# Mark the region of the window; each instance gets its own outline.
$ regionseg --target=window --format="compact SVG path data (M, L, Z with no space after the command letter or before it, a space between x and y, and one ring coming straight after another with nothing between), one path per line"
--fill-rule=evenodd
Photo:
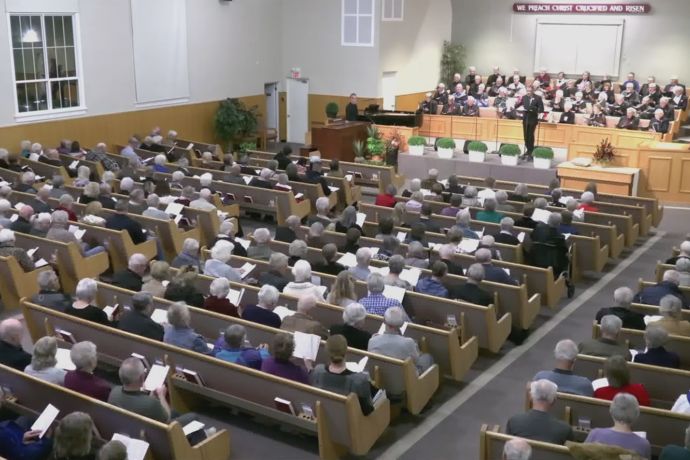
M83 97L76 25L76 14L31 14L23 13L9 15L13 67L16 97L16 111L19 116L41 113L53 113L83 108Z
M342 0L342 46L374 46L374 0Z
M382 0L382 21L403 21L404 0Z

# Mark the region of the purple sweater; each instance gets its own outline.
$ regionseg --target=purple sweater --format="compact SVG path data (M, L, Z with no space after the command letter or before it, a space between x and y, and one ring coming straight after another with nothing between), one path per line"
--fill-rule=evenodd
M585 443L597 443L618 446L635 452L646 459L651 458L651 449L649 441L633 433L626 433L615 431L610 428L596 428L591 431L587 437Z
M272 356L262 360L261 371L269 373L284 378L306 384L309 384L309 379L306 370L290 362L278 362Z

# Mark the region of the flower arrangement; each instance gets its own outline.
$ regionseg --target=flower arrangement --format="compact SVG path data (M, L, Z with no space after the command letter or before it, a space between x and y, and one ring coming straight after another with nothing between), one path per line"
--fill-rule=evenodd
M608 138L604 138L599 144L596 149L593 155L593 159L596 163L605 164L609 164L615 160L615 150L613 146L610 142Z

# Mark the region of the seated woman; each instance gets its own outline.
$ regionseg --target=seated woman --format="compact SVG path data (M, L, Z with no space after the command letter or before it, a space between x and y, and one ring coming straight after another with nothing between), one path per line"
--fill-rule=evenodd
M234 317L239 317L237 308L227 297L230 291L230 286L228 280L224 278L216 278L211 283L209 289L210 295L204 300L203 307L206 310L212 311L221 314Z
M589 117L588 122L588 126L599 127L606 127L606 116L603 112L600 104L594 104L592 107L592 113Z
M202 307L204 303L203 295L197 289L195 285L198 273L197 268L191 265L187 265L180 268L177 274L172 279L165 290L164 299L176 302L182 302L195 307Z
M53 447L50 460L96 460L97 452L106 443L97 436L94 424L90 416L83 412L72 412L61 419L55 430L53 441Z
M308 247L306 242L298 239L291 242L288 248L288 256L289 254L288 263L289 266L294 266L297 261L301 260L306 258L308 253Z
M636 398L640 405L650 406L650 397L643 384L630 383L630 372L626 360L621 356L615 355L608 358L604 365L604 373L609 385L598 388L594 391L594 397L607 400L613 400L615 396L621 393L628 393L632 395Z
M105 325L110 325L107 314L99 307L92 304L95 302L98 288L97 282L90 278L84 278L77 283L75 295L76 299L72 304L65 309L65 313L75 316L82 319Z
M295 345L293 335L288 333L281 333L275 335L272 342L269 347L270 356L262 360L261 369L264 372L301 383L309 384L309 378L307 369L311 369L312 365L311 361L304 359L305 368L301 367L290 361L292 357Z
M318 364L311 373L310 380L315 387L345 395L352 393L356 394L359 400L360 406L364 415L370 414L374 409L371 393L371 386L368 377L365 373L359 372L355 373L347 369L345 358L347 353L348 342L343 335L331 335L326 342L326 348L329 358L329 364Z
M39 339L34 345L31 363L23 370L27 374L60 386L64 385L66 371L56 367L57 361L56 357L57 351L57 338L50 336L46 336Z
M639 416L640 411L638 402L632 394L622 393L615 396L612 401L609 411L614 423L613 427L609 428L594 428L586 438L585 443L596 443L620 447L634 452L646 459L651 459L651 447L649 441L633 432L632 426Z
M18 247L15 245L16 239L14 231L7 229L0 229L0 256L7 257L14 257L26 273L35 269L35 265L32 259L23 248Z
M167 319L168 323L165 328L164 337L163 342L203 354L209 354L210 351L204 337L197 333L191 327L191 315L188 306L183 302L177 302L169 306L167 313Z
M352 276L348 270L343 270L337 275L335 283L331 286L331 290L327 297L326 301L331 304L340 306L341 307L345 307L357 301L357 297L354 288L354 283Z
M247 257L258 260L269 261L272 251L269 245L271 238L271 232L266 228L258 228L253 232L254 244L247 249Z
M559 123L564 124L575 124L575 114L572 110L574 106L571 102L566 102L564 106L564 111L560 114Z
M421 243L417 241L412 241L408 246L407 258L405 260L405 264L414 267L423 269L427 269L429 266L428 252Z
M362 234L363 232L362 227L357 224L357 209L353 206L347 206L343 211L341 215L335 222L335 231L341 233L347 233L348 229L353 228L358 229Z
M215 277L224 277L230 281L237 282L241 282L241 277L238 271L229 266L228 263L232 256L234 245L228 241L224 240L218 240L211 250L211 257L205 261L204 268L204 274Z
M222 336L216 343L216 347L214 350L215 357L222 360L246 366L260 371L263 360L268 358L269 354L265 346L254 348L249 345L246 336L246 330L244 326L237 324L232 324L225 329Z
M295 263L292 272L295 281L288 283L283 290L284 294L300 298L304 296L312 296L318 301L324 301L321 288L311 282L311 265L305 260L300 260Z
M662 327L652 323L647 326L644 334L646 347L646 352L635 354L633 362L676 369L680 368L680 358L678 354L674 352L666 350L664 345L668 340L668 332Z
M63 311L73 302L71 296L62 292L59 279L53 270L44 270L37 275L37 283L39 287L39 293L34 295L31 299L32 302L45 307Z
M156 297L164 297L166 290L166 288L170 280L170 268L168 263L164 261L152 261L150 264L150 273L151 279L142 285L141 292L147 292Z
M391 218L393 221L394 226L408 227L406 219L407 218L406 203L400 202L397 202L393 208L393 212L391 214Z
M518 183L515 187L513 192L509 193L509 201L518 201L527 203L527 202L531 201L529 195L529 189L525 183Z
M98 198L100 194L100 185L96 182L89 182L83 186L82 193L78 199L78 203L86 205L94 201L98 201Z
M346 338L348 346L362 350L367 350L369 340L372 335L367 331L362 329L367 315L366 309L360 304L356 302L348 304L344 309L342 316L343 320L342 324L332 325L330 329L331 336L339 334Z
M405 210L408 212L418 213L420 211L424 201L424 196L421 190L413 193L409 200L405 204Z
M374 204L377 206L394 207L396 203L395 195L397 194L397 190L394 184L388 184L386 188L385 193L381 193L377 195Z
M64 387L87 396L106 402L108 399L111 389L110 384L103 378L93 375L98 363L97 347L94 343L87 341L83 341L73 345L70 351L70 358L74 364L76 369L66 373L64 380Z

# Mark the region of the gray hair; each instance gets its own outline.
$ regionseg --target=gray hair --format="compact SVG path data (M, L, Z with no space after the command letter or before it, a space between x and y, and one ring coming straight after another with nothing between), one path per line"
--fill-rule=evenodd
M386 186L385 190L386 194L393 195L394 197L397 193L397 189L394 184L390 183Z
M548 217L547 222L550 227L554 227L555 228L561 225L562 221L562 216L561 214L556 212L552 212Z
M264 244L269 242L271 238L271 236L270 231L266 228L261 227L263 228L257 228L253 233L253 237L257 244Z
M218 240L211 250L211 255L212 259L218 260L226 264L230 259L232 255L232 251L234 250L234 245L228 241L224 240Z
M407 253L408 257L422 258L426 258L426 250L422 243L418 241L411 241L408 245L408 251Z
M529 460L532 455L532 449L529 443L525 439L519 438L514 438L507 441L504 445L503 454L504 460Z
M175 302L168 308L167 315L168 323L175 328L185 328L190 326L191 319L191 315L188 307L185 302Z
M359 303L354 302L348 305L344 308L342 317L344 323L351 326L355 326L366 318L367 313L365 307Z
M158 195L154 193L152 193L147 197L146 202L148 206L154 208L158 208L160 201L160 199Z
M225 340L228 345L233 348L237 348L241 347L245 339L246 335L246 331L245 327L239 324L232 324L225 329L224 336Z
M131 191L134 185L134 180L130 177L125 177L121 179L120 184L120 190L129 191Z
M112 440L104 444L101 448L98 453L97 460L127 460L128 456L127 452L127 448L123 442L116 440Z
M278 270L282 270L288 266L289 258L285 254L276 252L272 252L269 261L269 265L271 269Z
M92 419L87 413L81 412L73 412L66 415L58 424L53 437L53 455L57 458L73 458L86 457L92 448L93 431L94 427Z
M595 198L593 193L588 191L581 193L580 201L584 203L591 203L593 202Z
M328 212L330 205L330 203L329 198L325 197L319 197L316 201L315 206L318 212L318 213L323 214Z
M557 343L554 349L554 356L556 360L561 360L573 362L576 358L578 353L578 348L574 341L568 339L564 339Z
M668 333L662 326L651 324L647 326L644 334L645 340L648 348L657 348L663 346L667 342L668 338Z
M384 278L380 273L375 273L370 274L367 279L367 285L369 292L375 294L382 293L385 287Z
M478 263L474 263L467 269L466 274L467 278L478 283L484 280L485 272L484 267Z
M278 302L279 298L279 292L274 286L267 284L262 286L257 295L258 303L264 306L271 307L275 306Z
M301 240L293 240L290 244L288 248L288 254L291 256L296 256L302 258L306 257L308 252L308 247L305 241Z
M610 406L609 412L612 418L616 422L631 425L636 421L639 416L640 410L638 401L634 396L628 393L619 393L614 397Z
M478 263L482 263L482 264L486 263L491 262L492 258L491 252L489 249L485 248L479 248L475 253L475 261Z
M285 223L287 227L292 228L298 227L300 225L301 221L299 217L295 215L291 215L286 218Z
M405 266L405 260L403 256L397 254L390 257L388 261L389 269L389 273L396 274L400 274L403 270Z
M313 222L309 229L309 236L313 236L317 237L322 235L324 231L324 227L322 223L320 222Z
M534 204L535 208L544 209L546 209L548 205L547 199L543 197L539 197L534 200Z
M405 313L401 307L389 307L384 313L384 323L388 326L392 327L399 328L404 324L405 320Z
M37 281L38 285L41 290L59 290L60 286L59 280L56 274L53 270L45 270L40 272L37 276Z
M234 228L234 223L230 220L225 220L220 224L219 229L219 234L228 235L231 233Z
M484 202L484 208L489 211L495 211L496 209L497 203L495 199L496 198L487 198Z
M514 227L514 221L515 220L510 217L503 217L500 222L500 225L501 231L512 231Z
M675 267L676 271L681 272L690 272L690 259L686 258L679 258L676 262Z
M680 299L675 296L668 294L670 295L666 295L660 299L659 310L660 314L663 316L678 317L682 309L682 303Z
M143 312L147 310L152 303L154 297L148 292L138 292L133 294L131 299L132 307L135 311Z
M601 331L603 335L614 337L618 335L622 326L622 320L618 316L612 315L605 315L601 320Z
M368 248L362 247L363 248L359 248L356 252L356 261L358 266L368 266L371 258L371 252Z
M308 314L316 305L316 298L312 295L307 295L299 297L296 308L297 312Z
M515 195L522 196L527 196L528 194L528 188L526 184L524 183L519 183L515 186L514 193Z
M674 283L674 284L678 285L680 281L680 274L675 270L668 270L664 272L663 277L663 281L670 282Z
M634 298L634 294L632 290L627 286L617 288L614 292L614 301L616 305L620 307L629 308Z
M311 266L309 262L305 260L299 260L293 265L292 272L295 282L305 282L310 281L312 271Z
M508 193L504 190L497 190L495 194L495 199L498 204L502 204L506 202L508 198Z
M465 209L458 211L456 215L456 224L462 227L469 227L471 222L471 217L470 212Z
M56 356L57 350L57 341L55 337L49 336L44 336L37 341L34 345L32 356L31 365L34 371L38 371L44 369L54 367L57 362Z
M146 368L140 359L135 357L129 357L123 361L119 369L118 373L121 383L125 386L136 384L142 380L142 378L146 373Z
M226 278L222 277L220 278L215 278L211 283L209 289L209 293L214 296L218 298L226 298L230 290L230 286L229 282Z
M415 192L420 190L421 188L421 180L418 178L413 178L410 182L410 192Z
M128 268L132 270L136 268L141 266L145 266L148 264L148 260L144 254L139 253L135 253L130 256L128 263Z
M350 205L345 208L342 213L340 217L340 221L341 225L347 228L351 227L352 225L356 224L357 215L357 211L355 207Z
M473 198L477 196L478 192L477 188L473 186L467 186L464 191L463 196L467 198Z
M61 195L58 200L59 201L59 205L67 207L68 206L74 203L74 198L70 195L66 193L62 195Z
M70 357L77 370L82 370L86 372L91 372L96 368L98 360L97 353L97 347L93 342L87 341L82 341L73 345L70 351Z
M90 278L84 278L79 281L76 287L75 294L76 298L81 301L91 303L95 300L98 289L97 283L94 279Z
M546 403L551 404L555 401L557 393L558 388L556 384L548 380L544 379L540 379L530 383L530 396L533 401L545 402Z
M199 251L199 241L193 238L186 238L183 242L183 246L182 251L187 254L194 255Z

